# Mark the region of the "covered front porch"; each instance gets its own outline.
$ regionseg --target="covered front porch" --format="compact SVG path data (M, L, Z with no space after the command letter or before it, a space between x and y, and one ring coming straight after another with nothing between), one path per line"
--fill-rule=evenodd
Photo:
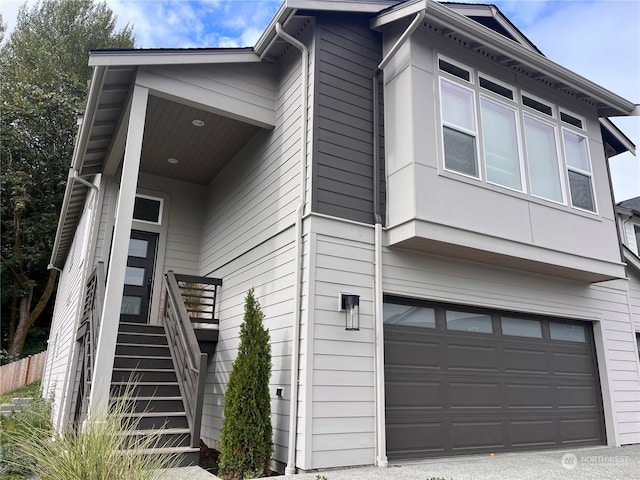
M165 55L140 52L96 52L91 57L94 73L86 113L82 119L51 265L62 269L75 242L77 226L88 208L95 208L85 244L82 312L78 313L77 345L72 362L77 366L68 370L65 413L77 423L104 409L108 398L114 395L117 379L127 383L135 374L136 382L171 380L174 370L189 426L190 448L198 447L207 356L214 353L217 339L216 294L223 281L203 270L201 256L208 241L203 229L210 202L210 184L253 139L269 134L275 124L275 70L249 50L234 51L231 58L225 51L203 52L177 66L170 52ZM159 359L157 344L166 333L172 365ZM137 346L145 359L126 358L125 352ZM91 190L95 199L92 207L86 201ZM133 339L133 347L124 345Z

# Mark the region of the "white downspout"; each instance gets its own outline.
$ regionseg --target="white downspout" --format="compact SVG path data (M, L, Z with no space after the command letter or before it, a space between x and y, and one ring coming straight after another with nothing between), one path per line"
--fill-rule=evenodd
M295 305L292 344L291 388L288 448L288 459L284 475L291 475L296 473L296 451L298 403L299 361L300 339L302 267L302 221L306 200L306 174L308 126L308 49L304 44L284 31L279 21L275 26L277 35L301 51L302 75L301 79L302 99L301 124L301 139L300 202L296 210L295 237L295 264L294 291Z
M378 105L379 101L378 88L379 75L383 73L384 68L408 38L417 28L424 19L426 12L426 8L421 10L379 64L372 80L373 106L373 192L375 227L374 252L374 275L375 343L376 397L376 464L380 467L388 467L386 452L386 424L384 379L384 348L383 325L383 282L382 241L382 220L379 210L379 120Z

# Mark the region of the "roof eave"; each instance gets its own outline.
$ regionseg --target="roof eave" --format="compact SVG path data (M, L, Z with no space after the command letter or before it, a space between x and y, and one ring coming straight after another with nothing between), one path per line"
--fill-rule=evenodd
M125 50L119 51L107 50L91 51L89 59L89 65L95 67L128 66L171 65L229 63L239 63L260 62L260 58L251 47L232 49L189 49L179 50L173 49L161 50Z
M443 5L431 0L415 0L398 6L381 13L370 24L372 28L379 28L405 17L416 13L422 9L426 9L427 19L433 19L445 27L457 32L461 32L475 42L481 45L488 46L497 53L510 57L550 78L562 85L568 86L598 103L598 113L600 117L637 115L636 105L614 93L554 62L544 56L497 33Z

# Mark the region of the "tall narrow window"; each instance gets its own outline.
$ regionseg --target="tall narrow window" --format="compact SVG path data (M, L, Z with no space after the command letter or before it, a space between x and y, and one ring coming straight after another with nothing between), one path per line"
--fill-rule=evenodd
M460 173L479 178L479 173L477 157L477 134L474 91L441 79L441 93L445 163L445 168Z
M636 243L637 250L639 257L640 255L640 226L638 225L634 225L634 231Z
M487 181L517 190L522 190L522 180L518 142L516 110L492 101L481 97L482 131Z
M563 128L563 136L565 152L567 162L571 202L574 207L593 212L596 212L593 189L591 164L590 160L587 137Z
M563 198L560 173L559 169L555 127L525 114L524 120L525 130L525 141L531 187L531 193L539 197L563 203Z

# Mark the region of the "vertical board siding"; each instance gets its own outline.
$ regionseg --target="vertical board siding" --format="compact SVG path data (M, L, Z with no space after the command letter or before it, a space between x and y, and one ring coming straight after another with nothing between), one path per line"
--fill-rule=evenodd
M223 284L219 291L218 309L220 335L214 359L210 359L205 394L201 437L210 445L218 445L223 418L224 393L239 344L239 327L243 320L245 297L252 286L263 310L265 327L269 329L272 352L272 371L270 385L274 439L274 459L282 464L287 462L292 341L292 324L294 319L295 251L295 213L300 200L301 122L301 84L300 51L290 48L279 64L279 87L276 93L276 127L271 131L261 130L221 172L208 187L208 198L204 213L199 274L222 278ZM302 40L309 44L312 40L309 30L302 32ZM282 399L276 396L276 388L283 388Z
M42 388L43 395L50 395L54 406L52 419L55 428L61 428L65 421L63 409L65 402L67 375L71 376L75 371L75 366L69 364L75 352L75 343L78 320L81 312L85 287L84 283L87 258L89 249L88 243L90 239L93 215L95 208L95 193L90 191L86 204L78 225L73 242L58 284L51 328L49 336L50 340L43 379Z
M0 366L0 395L9 391L37 381L42 380L47 351L44 351L37 354L29 356L14 362Z
M313 198L312 209L317 212L373 224L372 149L373 122L372 99L372 80L381 59L381 37L369 29L367 17L361 16L342 16L322 14L317 17L316 69L314 161ZM381 198L384 199L384 182L381 182ZM382 160L380 179L384 177ZM386 211L383 204L380 211Z

